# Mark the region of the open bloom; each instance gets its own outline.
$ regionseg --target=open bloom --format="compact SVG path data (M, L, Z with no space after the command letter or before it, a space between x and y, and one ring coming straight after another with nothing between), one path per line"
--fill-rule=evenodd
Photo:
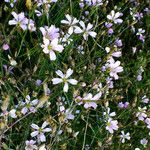
M68 20L62 20L61 23L64 24L69 25L68 33L71 35L73 33L74 29L75 28L77 23L79 22L76 18L72 17L68 14L66 15L65 15L67 19Z
M66 73L67 74L63 74L62 71L58 70L56 72L57 75L61 77L62 78L53 78L52 80L53 84L65 83L64 84L63 92L64 90L64 92L68 92L69 85L67 84L69 83L73 85L75 85L79 82L77 80L73 79L67 79L72 75L73 71L73 70L69 68Z
M25 102L22 102L21 105L24 106L21 111L21 113L25 115L28 111L29 113L29 111L34 113L36 111L34 107L35 106L37 105L39 101L37 100L39 99L36 99L32 101L31 102L30 97L28 94L25 99Z
M147 108L146 107L140 108L142 107L138 107L138 112L136 114L136 118L137 116L139 120L144 121L144 120L147 116L146 111Z
M35 145L36 141L32 140L24 142L26 143L26 145L25 150L33 150L37 149L37 146Z
M122 13L118 12L116 14L114 10L112 10L110 14L111 15L107 15L107 19L111 20L112 21L116 24L120 24L124 21L118 17L122 16Z
M75 32L77 34L83 33L83 36L85 40L87 40L89 35L95 38L97 34L96 32L92 31L93 25L90 23L88 23L87 27L86 27L84 22L82 21L80 21L79 24L81 25L82 29L79 27L75 27L74 33Z
M10 109L9 116L13 118L17 118L16 111L16 109L12 109L11 111Z
M92 107L95 109L97 108L97 104L96 101L99 100L99 99L101 96L102 95L100 91L98 94L97 94L93 97L94 96L90 93L85 96L82 100L85 104L84 105L84 106L86 109Z
M54 39L51 41L45 38L43 40L44 44L41 45L42 49L43 47L43 51L45 54L49 54L50 58L51 61L52 59L52 61L56 60L56 55L54 51L61 52L62 52L64 48L63 47L63 46L58 44L58 39Z
M59 34L59 28L56 28L55 25L51 25L50 27L46 26L42 27L40 27L40 31L42 32L43 37L49 39L49 40L58 39L60 35Z
M24 30L28 29L27 28L28 20L25 16L23 12L22 12L18 14L15 12L10 13L13 15L14 19L9 21L9 25L16 25L20 27Z
M130 133L129 132L125 134L124 131L121 131L121 133L120 138L122 143L125 143L125 139L130 140Z
M117 73L119 73L123 71L123 67L121 66L120 65L120 61L116 61L116 63L114 59L111 59L109 60L110 62L108 66L110 70L110 75L112 78L113 76L115 80L119 79L119 77Z
M114 133L114 130L118 130L118 124L117 126L118 122L117 120L113 120L110 118L109 118L107 123L106 130L107 130L111 133Z
M45 121L40 128L39 126L35 124L31 124L31 127L37 131L32 132L31 135L33 137L37 136L38 140L42 142L45 142L46 140L46 138L44 134L46 132L50 132L51 130L51 128L44 128L49 124Z
M144 138L141 140L140 141L140 142L145 148L148 143L148 140Z

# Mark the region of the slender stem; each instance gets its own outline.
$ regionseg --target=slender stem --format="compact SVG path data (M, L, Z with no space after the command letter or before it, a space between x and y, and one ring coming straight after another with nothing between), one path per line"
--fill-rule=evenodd
M88 124L89 116L89 111L88 114L86 124L84 135L83 145L82 146L82 150L84 150L86 140L86 136Z

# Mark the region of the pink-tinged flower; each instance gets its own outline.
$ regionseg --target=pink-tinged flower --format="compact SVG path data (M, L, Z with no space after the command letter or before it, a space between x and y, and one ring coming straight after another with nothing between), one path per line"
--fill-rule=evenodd
M25 16L23 12L22 12L18 14L15 12L10 13L13 15L14 19L9 21L9 25L16 25L20 27L24 30L28 29L27 28L28 20Z
M140 142L145 148L148 142L148 140L144 138L141 140L140 141Z
M115 60L111 58L109 61L109 65L108 66L110 70L110 75L112 78L113 76L115 80L119 79L119 77L117 73L123 72L123 68L124 67L120 66L120 61L116 61L115 63Z
M108 34L111 35L115 32L114 31L111 27L109 30L108 28Z
M64 90L64 92L68 92L69 85L67 84L69 83L73 85L75 85L79 82L77 80L73 79L67 79L72 75L73 71L73 70L69 68L66 73L67 74L63 74L62 71L58 70L56 72L57 75L61 77L62 78L53 78L52 80L53 84L65 83L64 84L63 92Z
M120 24L124 21L118 17L122 16L122 13L118 12L116 14L114 10L112 10L110 14L111 15L107 15L107 19L111 20L112 21L116 24Z
M114 57L118 57L117 58L122 56L122 55L121 51L115 51L117 52L113 52L111 55Z
M66 15L65 15L67 19L68 20L62 20L61 23L64 24L65 24L69 26L68 33L71 35L73 32L76 26L76 24L80 21L76 19L77 18L72 17L68 14Z
M45 142L46 140L46 138L44 134L45 132L49 132L53 130L50 128L44 128L49 124L45 121L40 128L39 126L35 124L31 124L31 127L37 131L32 132L31 135L33 137L37 136L38 140L38 141Z
M92 108L96 109L97 107L97 102L101 96L103 94L100 92L97 94L93 97L94 96L90 93L85 96L82 100L84 103L84 108L89 109L87 108Z
M8 50L9 49L9 45L7 44L3 44L2 48L4 49L2 50Z
M124 102L126 103L120 102L119 101L118 107L121 108L127 108L129 106L129 102Z
M143 121L145 117L146 118L147 117L146 110L147 108L146 107L140 108L142 107L138 107L138 112L136 114L136 118L137 116L139 120Z
M32 140L28 141L28 140L25 142L26 144L25 150L36 150L37 148L36 144L35 146L36 141Z
M149 98L146 97L146 95L142 97L142 102L144 103L148 103L149 102Z
M43 40L44 45L43 43L41 46L43 48L43 52L46 54L49 54L50 58L50 60L54 61L55 59L56 61L56 56L55 51L56 51L61 53L63 50L64 49L63 46L58 44L58 39L54 39L51 41L45 38Z
M110 28L111 28L113 24L108 22L105 22L105 27L109 29Z
M59 28L56 28L55 25L51 25L50 27L46 26L42 27L40 27L40 31L41 31L44 38L51 40L58 39L60 35L59 34Z
M130 140L131 136L130 138L130 133L129 132L125 134L124 131L121 131L120 139L122 143L125 143L125 139Z
M115 42L115 45L118 47L122 47L122 40L121 39L117 39Z
M86 27L84 22L82 21L80 21L79 24L81 25L82 29L79 27L75 27L74 33L75 31L76 34L80 34L83 33L83 36L85 40L87 40L89 35L95 38L97 34L97 33L92 31L93 25L89 23L88 23L87 27Z
M136 77L137 81L141 81L142 79L142 75L141 74L137 75L137 79Z
M146 118L145 121L146 125L147 123L147 128L150 129L150 118Z
M113 120L110 118L109 118L107 123L106 130L107 130L111 133L114 133L114 130L118 130L118 128L119 128L117 124L118 124L118 121L117 120Z
M125 102L124 104L124 108L127 108L129 106L129 102Z
M134 14L134 17L138 19L139 21L142 17L143 19L143 13L136 12L138 13Z
M21 111L21 113L25 115L28 111L29 113L29 111L34 113L36 111L35 107L38 103L39 101L40 100L36 99L32 101L31 102L30 97L28 94L25 99L25 102L23 102L22 101L21 106L24 106Z

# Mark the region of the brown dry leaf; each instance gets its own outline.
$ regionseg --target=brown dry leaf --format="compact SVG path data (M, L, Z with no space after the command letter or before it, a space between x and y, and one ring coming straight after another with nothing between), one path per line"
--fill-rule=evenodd
M39 99L39 103L36 108L44 107L42 106L48 101L49 97L48 95L44 95Z
M1 107L2 111L6 111L9 105L10 100L10 96L8 94L5 98L5 101L4 99L3 103Z

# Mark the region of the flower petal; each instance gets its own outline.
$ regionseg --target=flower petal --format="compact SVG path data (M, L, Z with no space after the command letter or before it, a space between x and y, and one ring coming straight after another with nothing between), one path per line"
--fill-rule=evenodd
M31 124L31 126L33 129L37 129L38 130L39 129L38 125L34 124Z
M66 76L65 77L67 78L71 76L73 72L73 70L69 68L66 73Z
M73 85L75 85L79 82L77 80L73 79L68 79L68 82Z
M54 61L55 59L56 61L56 56L54 51L51 50L49 54L50 56L50 60Z
M61 83L62 82L64 81L60 78L53 78L52 81L54 85L57 84Z
M42 130L44 131L42 132L49 132L53 130L50 128L46 128Z
M37 131L35 131L31 133L31 137L33 137L37 136L39 132Z
M68 83L66 82L63 89L64 92L68 92L68 87L69 89Z

